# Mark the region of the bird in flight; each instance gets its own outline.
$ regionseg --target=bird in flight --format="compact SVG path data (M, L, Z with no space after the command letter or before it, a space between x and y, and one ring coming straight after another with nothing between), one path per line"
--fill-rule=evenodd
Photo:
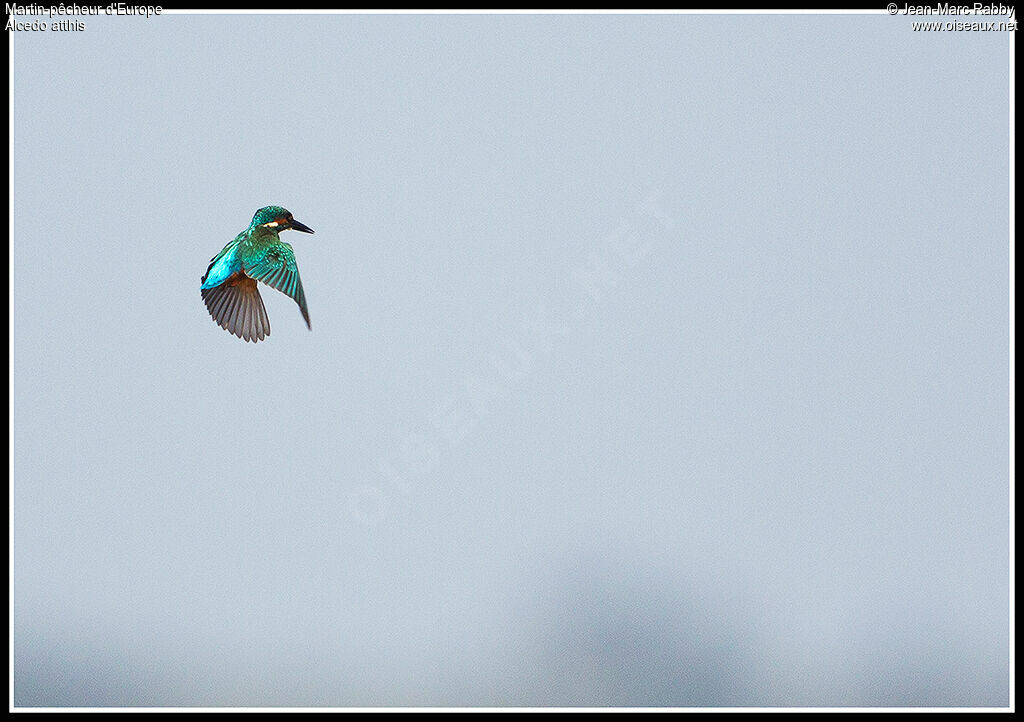
M240 233L214 257L201 281L201 295L210 314L216 323L231 333L247 341L258 342L270 334L269 320L257 286L259 281L286 294L296 301L309 329L311 327L306 301L292 247L278 238L281 231L290 229L312 234L314 231L294 218L291 212L279 206L269 206L257 210L248 228Z

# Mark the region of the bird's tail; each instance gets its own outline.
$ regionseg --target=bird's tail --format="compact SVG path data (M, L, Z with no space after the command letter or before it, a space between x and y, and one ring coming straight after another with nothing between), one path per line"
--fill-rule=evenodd
M201 290L202 297L210 314L218 325L246 341L258 342L270 334L270 324L256 281L242 274L236 274L215 287Z

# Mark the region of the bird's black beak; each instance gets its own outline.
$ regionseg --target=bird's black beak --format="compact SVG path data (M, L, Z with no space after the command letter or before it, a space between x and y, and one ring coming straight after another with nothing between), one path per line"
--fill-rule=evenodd
M301 232L313 234L315 232L310 228L304 224L296 220L292 219L290 222L290 228Z

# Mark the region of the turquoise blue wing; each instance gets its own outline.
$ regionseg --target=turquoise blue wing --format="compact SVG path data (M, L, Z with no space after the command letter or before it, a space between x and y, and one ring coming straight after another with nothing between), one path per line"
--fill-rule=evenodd
M244 261L242 270L249 276L291 297L298 305L307 326L311 331L311 325L306 300L293 250L289 244L281 242L265 247Z
M225 246L211 261L206 272L201 280L201 289L208 289L213 288L221 284L234 274L241 269L241 264L238 260L238 250L239 242L237 238Z

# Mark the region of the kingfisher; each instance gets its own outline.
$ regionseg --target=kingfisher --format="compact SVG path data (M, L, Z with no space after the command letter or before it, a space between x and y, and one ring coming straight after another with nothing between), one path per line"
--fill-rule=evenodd
M309 314L292 246L280 239L279 232L290 229L312 234L314 230L293 218L293 213L279 206L267 206L256 211L248 228L241 232L214 257L201 281L201 295L210 314L218 325L246 341L258 342L270 334L269 320L257 286L259 281L288 295L297 303L307 326L311 330Z

